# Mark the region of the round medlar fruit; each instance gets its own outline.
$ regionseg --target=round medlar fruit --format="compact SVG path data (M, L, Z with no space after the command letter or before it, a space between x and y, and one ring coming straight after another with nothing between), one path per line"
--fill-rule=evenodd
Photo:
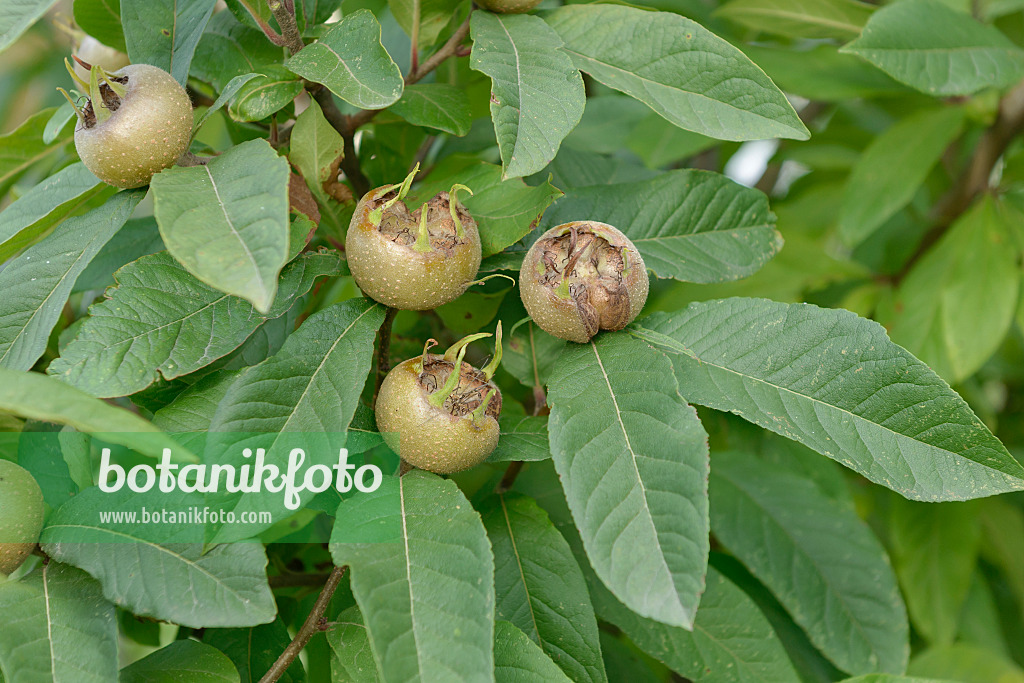
M645 303L649 288L649 279L643 259L631 241L615 227L595 221L576 221L557 226L544 233L529 250L522 264L519 281L522 300L532 319L545 331L557 337L584 344L601 330L620 330L635 319Z
M478 4L492 12L506 14L517 14L526 12L534 8L540 4L541 0L479 0Z
M173 165L187 150L190 142L193 122L191 102L187 93L170 74L157 67L145 64L135 64L110 73L95 65L91 66L89 84L79 80L88 90L89 96L85 106L80 109L67 93L62 91L75 108L80 121L74 136L76 148L82 161L91 172L106 183L122 188L131 188L147 185L154 174Z
M31 553L39 538L43 526L44 516L43 495L37 482L29 472L12 462L0 459L0 575L5 576L11 573L21 566Z
M418 167L401 184L381 187L367 193L357 205L346 236L345 250L349 268L356 283L367 296L390 307L406 310L426 310L435 308L458 298L475 279L481 262L481 244L476 222L458 200L457 192L463 190L472 193L466 186L457 184L448 192L441 192L415 211L410 211L404 201Z
M495 449L499 438L498 418L502 407L501 392L491 379L501 360L501 327L498 323L495 356L486 367L480 370L463 361L467 344L490 334L484 333L471 335L455 343L443 356L427 353L436 341L428 340L422 356L404 361L389 372L381 385L375 408L377 426L388 446L409 464L439 474L454 473L479 464Z

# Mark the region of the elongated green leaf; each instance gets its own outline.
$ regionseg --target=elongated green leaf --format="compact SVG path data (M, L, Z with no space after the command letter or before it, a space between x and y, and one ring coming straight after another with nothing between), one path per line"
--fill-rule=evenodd
M200 380L177 396L171 403L156 411L153 417L153 424L168 432L205 432L209 430L213 418L221 401L244 370L219 370Z
M1024 488L1024 470L947 384L908 352L889 341L882 326L846 311L823 309L807 304L785 304L759 299L736 298L695 304L676 314L655 313L644 320L643 327L671 337L678 348L653 342L672 355L677 377L689 400L734 414L802 443L908 498L928 501L969 499Z
M370 644L369 635L358 607L351 607L340 614L337 619L336 626L326 633L326 637L333 653L332 662L333 681L344 681L352 683L377 683L381 680Z
M57 108L47 122L43 132L42 139L45 144L49 144L58 138L65 129L70 121L76 117L75 109L70 102L66 102Z
M43 110L28 118L16 129L0 137L0 189L4 190L34 164L58 152L71 140L73 133L71 127L65 127L54 143L45 143L42 138L47 122L56 110L52 108Z
M228 656L238 671L241 683L258 683L291 642L291 637L283 621L279 618L272 623L245 629L206 629L203 635L203 643L216 648ZM286 670L279 680L285 683L303 683L306 679L302 664L297 658L294 663Z
M697 170L681 170L666 173L645 181L580 188L571 191L545 213L544 225L553 226L583 217L611 224L623 231L639 249L647 267L659 277L703 283L728 281L750 276L775 255L782 246L782 237L775 228L775 218L769 209L767 197L760 191L742 186L717 173Z
M226 84L218 97L212 105L199 117L194 126L194 130L199 130L206 121L232 99L239 91L244 86L262 74L250 73L246 73L234 77Z
M437 39L439 35L452 19L462 0L388 0L388 6L400 26L411 37L418 34L418 49L429 48Z
M484 525L454 482L417 469L399 478L388 478L379 490L343 502L339 507L330 548L336 564L350 566L352 590L363 615L376 661L384 680L445 680L492 681L495 594L492 580L494 565ZM400 530L396 542L355 544L338 542L347 529L377 524ZM398 510L379 503L396 495L400 503Z
M836 45L821 43L810 49L797 51L788 46L771 47L766 45L749 43L742 46L743 51L785 92L816 100L839 102L850 99L909 94L910 90L881 71L853 55L839 52Z
M70 384L99 397L123 396L141 391L158 378L170 379L196 371L237 348L263 323L286 313L295 300L308 292L318 277L337 274L340 263L337 255L313 253L302 257L284 269L274 305L266 315L258 314L247 301L221 293L199 282L165 252L134 261L117 273L117 287L108 292L109 299L93 306L75 338L64 348L61 357L52 362L47 371Z
M193 627L242 627L271 622L277 612L266 578L267 558L263 547L256 543L235 543L214 546L205 552L203 543L159 543L152 539L161 534L180 534L182 538L202 536L202 528L182 524L180 530L160 529L160 525L144 524L141 518L110 527L101 524L100 512L123 509L141 510L151 498L124 490L111 494L94 487L83 491L55 511L47 521L40 542L51 557L83 569L101 582L106 599L136 614Z
M946 503L938 505L898 500L893 501L889 526L895 569L901 583L911 618L918 633L935 645L950 645L957 634L963 604L967 596L977 561L981 537L979 506L975 503Z
M188 78L191 64L196 47L216 4L216 0L121 0L120 12L127 52L133 63L145 63L157 66L168 72L180 83L184 85Z
M269 117L291 103L303 90L302 80L287 69L278 65L268 65L261 69L262 73L245 83L234 96L229 106L229 112L232 118L239 121L259 121Z
M57 228L49 238L28 249L0 272L0 288L6 293L0 302L0 366L18 370L29 370L45 351L50 334L59 317L77 279L100 250L126 222L135 208L145 195L145 190L131 190L117 194L101 206L84 215L68 219Z
M516 494L500 494L491 500L483 515L495 559L496 618L510 622L544 653L554 660L568 678L578 683L608 681L602 661L597 625L584 577L568 544L552 524L547 515L532 499ZM496 642L501 642L500 632L496 630Z
M858 36L874 10L874 6L854 0L732 0L719 8L716 14L754 29L797 38L829 38L850 39Z
M241 677L230 659L217 649L208 644L186 639L174 642L167 646L128 666L120 672L119 683L175 683L186 680L190 683L239 683Z
M636 613L670 625L691 628L703 588L708 552L707 437L694 410L680 396L671 374L671 362L660 352L624 334L605 334L585 345L567 344L549 378L550 442L553 458L592 566L611 591Z
M948 107L940 109L927 110L905 117L874 139L858 160L847 184L839 216L839 233L849 245L857 245L869 236L898 211L909 203L947 147L961 132L964 122L964 110L959 107Z
M29 244L92 198L108 188L80 163L75 163L47 178L21 196L0 213L0 262L5 261Z
M502 161L504 178L522 177L540 171L553 160L562 141L580 121L586 100L582 77L570 58L561 49L561 39L539 18L534 16L477 12L471 16L471 33L473 42L471 67L486 74L492 81L490 108Z
M778 137L807 139L810 135L785 97L764 73L736 48L696 23L677 14L647 11L619 5L574 5L561 8L546 18L565 43L564 47L578 67L604 84L633 96L676 125L714 138L728 140L749 140ZM636 49L633 38L643 35L646 49Z
M369 10L363 9L347 15L339 22L332 25L318 40L287 60L286 67L304 78L324 85L337 96L355 106L366 109L379 109L391 105L401 97L404 85L400 70L381 43L381 26Z
M547 417L529 417L511 414L506 407L499 419L501 434L498 445L488 458L487 462L520 461L531 461L544 460L550 457L548 442Z
M711 474L712 529L715 535L776 596L819 649L842 670L857 673L879 671L903 672L909 655L909 632L905 610L891 565L879 541L851 509L839 505L822 493L810 480L767 463L751 455L721 451L714 452Z
M938 0L904 0L884 7L874 14L863 30L861 36L842 49L864 58L897 80L928 94L939 96L967 95L987 87L1003 87L1020 80L1024 73L1024 52L994 27L986 25Z
M0 582L0 609L4 613L5 632L0 641L0 667L6 675L6 683L109 683L117 678L117 626L114 607L104 598L98 583L81 570L55 562L49 562L18 581Z
M543 650L515 625L507 621L500 620L495 622L495 641L494 648L495 670L494 675L496 683L560 683L572 680L546 655Z
M914 267L891 298L883 299L876 316L886 326L892 339L923 360L948 382L957 383L975 373L999 347L1012 324L1021 281L1021 273L1014 250L1008 246L1013 242L1012 232L1022 215L1004 203L987 196L959 219Z
M120 0L74 0L73 7L74 22L84 31L91 36L101 36L104 44L126 53L126 46L120 16Z
M469 99L464 90L447 84L434 83L410 85L406 87L400 100L392 105L389 110L413 124L436 129L458 136L464 136L469 133L472 123L472 115Z
M4 3L3 11L0 15L0 51L4 50L12 44L30 27L54 4L57 0L9 0Z
M998 655L990 649L965 643L956 643L947 647L937 647L924 651L911 662L908 672L913 675L957 681L961 683L987 683L994 681L1001 683L1024 683L1024 670L1014 661Z
M275 299L279 271L287 260L289 240L288 202L288 164L263 140L253 140L236 146L202 166L168 169L154 176L151 185L154 197L154 212L165 244L172 255L200 280L220 291L247 299L260 312L267 312Z
M343 155L344 142L341 136L326 120L319 105L315 100L311 100L309 107L298 116L292 131L289 158L303 176L309 188L320 202L328 201L324 184L334 179L330 178L332 165Z
M443 163L434 169L429 180L411 193L408 202L410 206L418 206L417 202L424 202L441 190L447 191L456 183L465 184L474 192L473 196L460 199L478 223L484 257L498 253L517 242L531 231L549 205L563 193L548 181L533 186L525 184L521 179L502 180L501 167L465 158L454 158L447 164Z

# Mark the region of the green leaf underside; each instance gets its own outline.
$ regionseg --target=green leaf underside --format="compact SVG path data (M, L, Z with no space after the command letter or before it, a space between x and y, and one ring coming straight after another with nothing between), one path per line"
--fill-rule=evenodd
M339 22L332 25L321 38L287 60L286 67L306 79L323 84L334 94L354 106L366 109L379 109L391 105L401 97L404 85L401 72L381 43L381 26L369 10L362 9L347 15Z
M604 84L633 96L673 123L685 129L723 140L751 140L780 137L804 140L810 135L785 97L764 73L736 48L693 21L672 13L647 11L618 5L576 5L559 9L545 18L565 42L563 49L572 57L576 66ZM633 40L640 35L650 49L636 50Z
M569 57L560 48L561 40L551 28L536 16L476 12L471 17L471 34L473 41L471 68L484 73L492 79L490 108L503 165L504 178L522 177L540 171L554 158L562 141L580 121L584 110L586 96L581 75Z
M198 119L194 127L194 131L198 131L209 118L211 116L218 111L234 97L243 86L253 79L258 77L262 74L252 73L247 73L233 77L225 86L215 101Z
M469 99L464 90L448 84L433 83L411 85L406 87L400 100L394 103L389 110L412 124L432 128L458 136L464 136L469 133L472 123L472 113Z
M494 655L495 663L494 680L498 683L567 683L573 679L568 678L558 667L525 633L510 622L500 620L495 622L495 632Z
M819 649L842 670L857 673L904 670L909 656L909 634L906 613L892 568L882 546L855 512L832 501L810 480L749 455L716 450L711 474L712 528L716 538L748 567L776 596Z
M101 511L119 509L127 501L126 509L140 509L146 505L146 495L123 490L115 494L107 494L95 487L82 491L51 515L39 541L51 558L82 568L102 583L105 598L133 613L196 628L209 627L243 627L273 621L276 609L266 577L267 556L263 547L256 543L235 543L211 546L205 553L202 543L159 543L151 540L157 531L141 522L106 528L99 524ZM180 533L190 535L192 530L184 527Z
M4 293L0 305L0 366L17 370L29 370L44 353L51 333L59 318L77 279L104 245L120 230L145 195L144 189L120 192L102 205L86 214L70 218L58 226L49 238L31 247L0 271L0 288Z
M925 501L960 500L1024 489L1024 470L947 384L907 351L889 341L882 326L843 310L822 309L808 304L785 304L759 299L738 298L693 304L677 314L656 313L643 320L642 327L670 337L678 346L657 344L672 355L676 375L689 400L712 408L733 412L758 425L798 441L906 497Z
M587 345L567 345L549 376L550 448L572 513L595 571L616 596L638 614L672 625L691 628L704 584L708 550L707 438L694 410L679 395L668 357L621 334L603 334Z
M346 500L339 506L330 549L336 564L350 566L352 590L365 620L375 658L384 680L462 680L475 683L493 680L494 565L483 523L454 483L417 469L402 477L386 479L379 491ZM340 529L381 524L398 531L396 542L359 544L338 543ZM387 496L394 496L396 487L399 509L379 505Z
M165 251L130 263L115 274L117 285L107 293L108 299L92 306L77 335L47 370L68 383L99 397L116 397L135 393L147 387L159 377L170 379L196 371L237 348L263 323L284 314L297 298L308 292L318 277L337 274L340 262L336 254L306 254L284 269L274 305L266 315L260 315L247 301L212 289L194 278Z
M230 659L216 648L195 640L181 639L125 667L120 674L119 683L176 683L184 681L191 683L240 683L239 673Z
M8 683L33 683L47 681L58 683L108 683L117 680L118 658L118 633L114 607L102 595L100 584L77 568L50 561L19 580L0 582L0 608L4 616L4 636L0 640L0 668Z
M262 73L247 81L238 89L229 106L229 113L233 119L246 122L259 121L269 117L290 104L303 90L302 80L286 68L276 65L270 65L261 69Z
M875 9L872 5L852 0L733 0L719 7L716 14L751 28L796 38L831 38L848 39L856 37Z
M572 190L545 213L544 224L550 227L584 217L616 226L628 236L643 256L646 267L658 277L701 283L730 281L752 275L782 248L782 237L775 228L775 218L769 209L767 197L759 191L738 184L719 174L700 170L680 170L668 172L647 181L587 187Z
M937 96L968 95L987 87L1003 87L1019 81L1024 74L1024 52L993 26L980 23L968 14L956 10L937 0L907 0L883 7L873 15L858 39L844 47L843 51L855 54L865 59L897 80L925 93Z
M127 52L133 64L143 63L152 64L168 72L183 86L187 81L193 56L197 45L216 4L216 0L121 0L121 18Z
M548 518L547 514L530 498L516 494L501 494L490 499L488 507L482 514L492 546L495 560L496 618L511 622L560 667L570 679L578 683L607 681L602 661L597 625L584 577L568 544Z
M263 139L238 144L205 165L165 170L153 177L154 212L167 250L198 279L216 289L249 300L259 312L269 311L276 293L278 273L287 260L289 242L288 165Z
M874 139L858 159L847 184L839 216L839 233L850 246L858 244L871 235L898 211L910 202L948 146L960 134L964 123L965 113L962 107L947 107L935 110L927 110L905 117Z

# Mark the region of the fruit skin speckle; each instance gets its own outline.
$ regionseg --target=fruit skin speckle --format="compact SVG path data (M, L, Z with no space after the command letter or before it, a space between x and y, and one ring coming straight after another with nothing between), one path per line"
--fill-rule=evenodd
M37 483L30 473L16 464L9 461L0 459L0 576L8 575L21 566L31 553L37 542L43 526L44 516L43 495Z
M75 143L79 156L90 171L106 183L125 189L147 185L154 174L173 165L189 147L193 122L191 102L187 93L170 74L155 66L140 64L125 67L113 73L113 77L127 77L126 93L119 106L106 121L89 126L81 120L75 132Z

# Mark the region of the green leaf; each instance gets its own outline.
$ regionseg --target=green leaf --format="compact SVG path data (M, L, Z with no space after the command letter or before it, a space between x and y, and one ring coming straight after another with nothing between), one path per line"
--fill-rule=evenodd
M55 683L109 683L117 678L118 638L114 607L104 599L98 583L79 569L50 561L19 580L0 581L0 610L4 614L5 632L0 641L0 667L7 683L34 683L48 681Z
M874 10L874 6L853 0L731 0L717 10L716 14L753 29L796 38L827 38L850 39L858 36Z
M847 183L839 217L839 232L846 243L855 246L871 235L898 211L910 202L950 143L959 136L964 124L965 114L963 107L945 107L936 109L925 110L901 119L872 141L859 158Z
M239 90L229 105L229 114L234 120L246 122L260 121L278 112L292 102L304 90L301 79L284 67L277 65L268 65L261 69L262 73L245 83Z
M283 270L278 295L272 308L266 315L258 314L248 302L207 287L194 278L165 252L137 260L117 272L117 286L107 293L108 299L92 306L76 336L48 368L49 373L76 387L99 397L123 396L141 391L160 377L168 380L196 371L237 348L263 323L286 313L294 302L309 291L318 277L338 274L340 261L334 253L312 253L301 257Z
M40 540L47 554L56 559L83 569L100 581L107 599L135 614L192 627L243 627L272 622L277 610L266 577L267 556L262 545L255 543L234 543L211 546L205 553L203 543L161 543L153 540L156 536L177 533L137 521L105 526L100 523L100 512L124 508L138 510L154 498L149 494L137 494L124 490L116 494L103 493L97 486L83 491L63 505L49 517ZM193 530L182 524L178 533L191 536ZM202 526L194 529L201 535Z
M427 48L434 44L440 34L452 19L463 0L388 0L388 6L398 23L409 37L418 35L417 48L422 49Z
M57 0L12 0L4 4L4 10L0 15L0 52L9 47L29 28L54 4Z
M193 56L197 45L216 4L215 0L121 0L120 12L127 52L133 64L144 63L151 64L168 72L183 86L187 81Z
M193 128L194 131L198 131L209 118L227 103L247 84L253 79L261 76L261 74L251 73L246 73L234 77L226 84L218 97L215 101L197 120Z
M331 180L331 166L343 156L344 141L340 134L327 121L315 99L311 99L309 105L297 118L292 131L290 145L289 159L304 177L307 185L318 200L323 203L329 200L323 184Z
M354 106L366 109L381 109L394 103L401 97L404 85L400 70L381 43L381 26L370 10L362 9L347 15L339 22L332 25L318 40L287 60L285 65L292 71L306 79L325 85L331 92Z
M6 293L0 302L0 366L18 370L29 370L44 353L51 333L78 277L100 250L126 222L145 194L145 190L132 190L119 193L89 213L66 220L45 240L31 247L0 271L0 288Z
M840 683L948 683L948 681L941 681L937 679L927 679L915 677L887 674L867 674L869 675L859 676L852 678L845 679Z
M339 508L330 547L335 564L350 566L352 590L367 625L374 655L384 680L488 680L493 669L494 565L486 532L479 517L454 482L418 469L403 476L388 478L378 490L344 501ZM376 524L399 530L398 542L354 544L338 542L345 529ZM399 508L379 504L397 497Z
M495 557L496 618L510 622L525 636L524 640L536 645L555 661L568 678L578 683L607 681L602 661L597 625L584 577L568 544L534 500L518 494L499 494L488 502L482 514ZM496 642L502 641L496 630Z
M473 196L459 198L478 223L484 257L498 253L519 241L533 229L548 206L563 193L549 182L531 186L519 179L502 180L502 171L498 166L464 158L454 158L446 164L442 162L432 172L429 180L414 190L407 201L410 206L417 206L441 191L447 191L456 183L465 184L474 192Z
M560 683L578 679L570 679L524 632L508 621L498 620L495 624L494 658L495 662L494 680L498 683Z
M548 444L547 417L528 417L513 414L505 405L499 420L501 435L497 447L487 459L488 462L524 461L522 462L545 460L551 457Z
M761 44L748 44L741 45L744 53L769 75L771 79L784 91L810 99L831 102L843 102L851 99L910 94L908 88L852 54L840 53L835 45L819 44L809 49L795 50L790 47L773 47Z
M370 644L369 635L358 607L351 607L340 614L337 618L335 626L325 634L332 651L332 680L338 683L377 683L381 680Z
M937 647L924 651L911 662L908 673L916 676L939 677L945 681L951 680L963 683L1024 683L1024 671L1015 662L1001 656L989 649L964 643L957 643L947 647Z
M1002 498L986 499L981 505L981 516L983 528L982 555L990 564L1000 568L1024 608L1024 511Z
M181 681L192 683L240 683L239 674L231 660L217 649L207 644L192 640L184 639L175 642L137 661L120 671L119 683L177 683Z
M818 648L842 670L857 673L877 671L904 671L909 654L909 631L904 607L893 570L878 539L852 509L839 505L820 491L812 481L749 455L725 451L714 452L710 483L712 527L715 537L773 592Z
M472 53L471 68L484 73L492 79L490 110L502 160L504 178L522 177L540 171L553 160L562 141L580 121L584 110L586 96L581 75L569 57L560 48L562 44L557 34L538 17L530 15L496 14L488 12L474 12L471 18Z
M65 127L54 145L43 142L42 136L48 121L56 110L51 108L40 111L24 121L18 128L5 135L0 136L0 188L6 188L34 164L62 150L65 143L70 141L72 134L70 127Z
M590 561L600 578L622 602L638 614L671 625L691 629L704 583L708 552L707 437L693 408L680 397L668 357L625 334L602 334L587 345L567 344L549 377L550 444L554 462Z
M778 252L784 242L775 227L775 218L769 209L767 197L760 191L740 185L720 174L698 170L680 170L666 173L646 181L587 187L572 190L545 214L544 225L552 226L586 217L613 225L623 231L638 248L648 269L659 277L702 283L722 282L744 278L754 273Z
M234 382L243 374L244 370L219 370L200 380L177 396L171 403L156 411L153 417L153 424L166 431L174 433L203 432L209 431L212 419L220 403Z
M987 195L956 222L913 268L891 297L882 301L876 316L887 328L892 339L923 360L948 382L957 383L974 374L999 347L1012 325L1020 288L1021 274L1013 244L1013 228L1021 219L1021 214L1007 204Z
M531 321L521 326L506 337L506 347L501 366L527 387L542 387L547 384L549 376L567 342L546 333Z
M780 642L762 613L747 595L714 569L708 569L707 584L692 632L646 619L627 609L594 580L589 583L599 616L622 629L638 647L695 683L797 683L799 679Z
M210 20L196 49L191 75L212 85L215 90L223 94L232 79L250 73L260 73L268 65L281 63L281 48L272 44L261 31L238 22L230 12L217 12ZM267 3L258 3L262 7L267 8Z
M206 629L203 634L203 643L212 646L227 655L234 664L240 676L240 683L257 683L289 645L292 639L285 624L280 617L271 623L244 629ZM297 658L279 679L283 683L303 683L306 679L302 664Z
M75 22L83 31L94 37L101 36L103 43L122 52L127 52L120 14L120 0L74 0L73 7L73 14Z
M57 108L47 122L43 132L42 139L45 144L49 144L56 140L65 129L67 125L72 119L76 119L76 126L77 124L76 111L70 102L66 102Z
M72 293L91 291L102 291L115 283L114 273L132 261L165 250L155 219L151 215L141 218L133 218L128 220L123 228L104 246L75 282Z
M1024 76L1024 52L994 27L979 22L966 13L960 12L937 0L906 0L883 7L877 11L864 28L861 36L842 49L865 59L897 80L925 93L937 96L968 95L987 87L1003 87L1016 82Z
M448 84L433 83L411 85L406 87L400 100L394 103L389 110L412 124L432 128L458 136L466 136L470 131L473 119L468 96L463 89Z
M265 140L252 140L235 146L201 166L167 169L154 176L151 185L154 197L154 211L164 242L170 253L201 281L219 290L248 300L262 313L269 311L276 295L278 275L287 258L289 241L288 164Z
M843 310L822 309L808 304L785 304L759 299L736 298L694 304L675 314L656 313L644 319L642 327L670 337L676 347L657 342L658 347L672 355L678 382L692 402L735 413L765 428L802 443L872 480L916 501L962 500L1024 489L1024 470L949 386L913 355L889 341L882 326Z
M104 192L109 187L100 181L80 163L75 163L47 178L26 192L0 212L0 261L6 261L26 246L34 242L59 222L76 211L89 200Z
M577 67L604 84L639 99L669 121L685 129L723 140L751 140L782 137L802 140L809 138L809 133L785 97L764 73L736 48L693 21L672 13L654 12L618 5L574 5L559 9L546 18L565 43L563 49L569 53ZM634 36L644 36L645 49L635 48Z
M946 503L938 505L895 499L892 503L889 528L895 570L902 586L911 618L917 632L933 645L950 645L957 634L962 607L967 596L978 557L981 535L979 508L975 503Z

